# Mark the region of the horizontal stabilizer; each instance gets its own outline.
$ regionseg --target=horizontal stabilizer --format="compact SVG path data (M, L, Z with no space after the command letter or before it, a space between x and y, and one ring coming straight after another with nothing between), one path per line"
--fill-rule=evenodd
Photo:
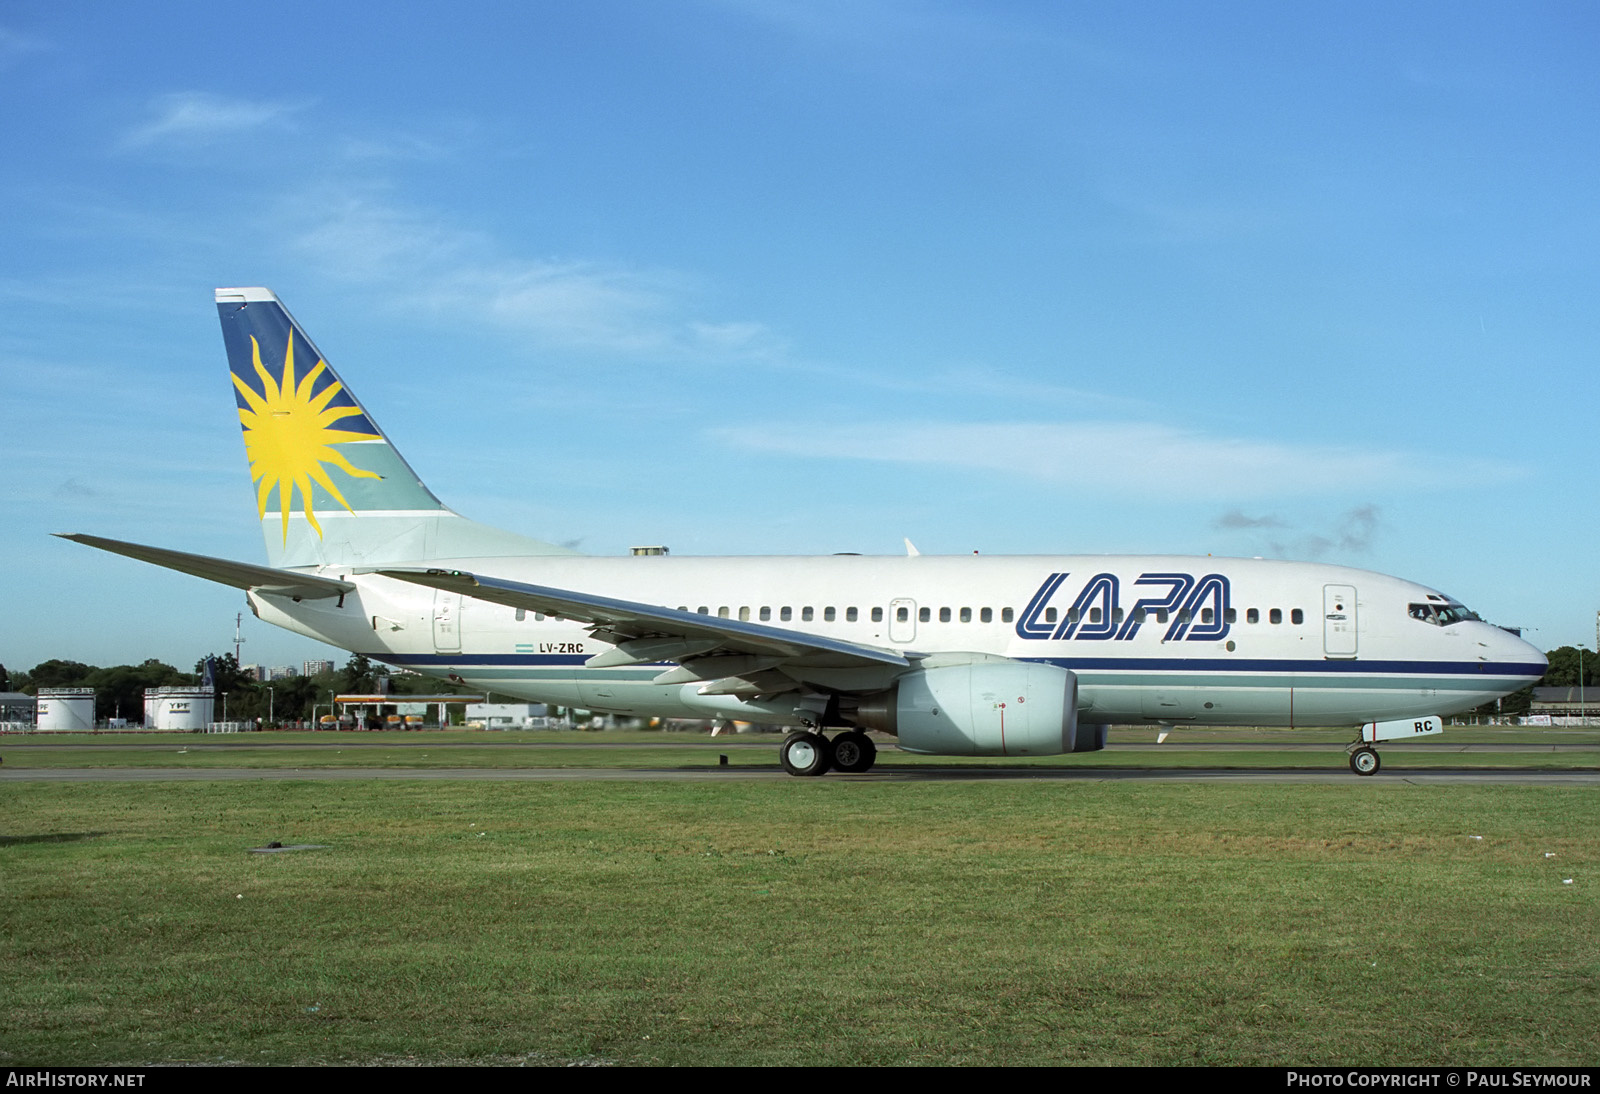
M786 662L802 661L812 665L909 667L912 661L896 651L805 633L651 605L460 572L437 570L385 570L378 571L384 576L508 606L558 616L591 625L605 640L619 645L640 639L681 639L686 644L674 652L689 661L689 642L695 654L764 654Z
M245 563L80 534L55 534L62 538L237 588L299 599L311 599L341 596L357 587L350 582Z

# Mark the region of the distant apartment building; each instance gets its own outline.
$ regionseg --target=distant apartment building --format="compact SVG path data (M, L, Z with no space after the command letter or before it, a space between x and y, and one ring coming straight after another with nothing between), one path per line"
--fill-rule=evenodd
M303 663L303 675L310 677L334 671L335 663L331 660L308 660Z
M266 682L269 678L266 666L257 664L257 665L242 666L243 671L252 678L258 682Z
M275 666L270 669L269 680L290 679L299 676L299 669L291 665L286 666Z

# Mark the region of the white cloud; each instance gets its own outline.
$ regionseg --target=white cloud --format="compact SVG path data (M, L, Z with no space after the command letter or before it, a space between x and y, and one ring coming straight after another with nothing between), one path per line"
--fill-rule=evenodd
M800 435L756 427L730 427L711 431L715 438L735 448L799 456L950 466L1065 484L1088 492L1220 501L1399 488L1449 487L1510 481L1525 474L1521 468L1484 460L1459 460L1400 451L1311 444L1290 444L1212 436L1153 423L1123 422L1024 423L925 423L817 427Z
M265 127L291 128L293 115L308 104L234 99L205 92L190 91L158 96L151 104L152 119L126 134L118 144L126 150L163 144L191 144L202 143L221 137Z
M0 71L7 71L27 57L52 50L53 45L45 39L0 26Z
M1152 405L1150 399L1112 394L1066 385L989 365L961 365L900 371L863 371L855 368L815 364L808 367L813 374L837 383L914 395L946 397L956 392L969 407L977 400L1002 400L1014 405L1045 406L1055 404L1079 413L1098 413L1130 416L1148 414Z
M488 236L373 197L330 191L290 200L291 216L303 218L307 209L315 210L312 221L293 234L292 247L334 276L357 283L380 286L412 306L488 324L563 346L626 354L717 361L773 358L783 349L768 329L757 322L711 320L694 314L689 279L671 272L634 269L617 264L555 259L522 259L505 256Z
M284 201L285 217L296 224L290 231L290 247L334 277L355 283L379 284L410 280L416 273L431 278L443 277L448 270L477 263L489 247L486 237L432 221L420 215L367 196L329 189L291 195Z

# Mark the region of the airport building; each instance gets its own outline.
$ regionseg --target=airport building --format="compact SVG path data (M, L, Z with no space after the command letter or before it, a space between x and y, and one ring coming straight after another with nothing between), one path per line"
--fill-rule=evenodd
M326 716L323 721L327 728L339 728L345 725L360 727L418 728L430 724L442 727L449 725L448 706L482 704L483 695L423 694L392 696L384 692L371 693L334 695L333 700L337 715ZM430 707L437 711L430 719Z
M480 725L485 729L503 730L510 729L547 728L548 708L546 704L534 703L517 703L505 704L475 703L465 706L465 718L468 726Z
M1600 719L1600 686L1582 687L1535 687L1526 722L1530 724L1588 724L1586 719ZM1547 718L1551 721L1534 721Z
M0 692L0 728L13 731L34 729L37 711L37 701L35 697L24 693L14 692Z

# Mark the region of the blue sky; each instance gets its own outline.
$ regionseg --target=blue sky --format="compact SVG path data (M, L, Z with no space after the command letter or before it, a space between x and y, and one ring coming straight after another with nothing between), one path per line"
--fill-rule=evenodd
M51 656L104 664L155 656L183 666L230 643L239 594L48 537L73 530L256 561L262 548L210 290L254 283L275 288L436 494L468 516L605 555L650 542L691 554L896 553L907 535L926 553L1172 552L1316 558L1398 574L1440 587L1543 647L1594 641L1600 513L1593 504L1600 193L1600 11L1591 4L636 2L422 5L285 2L243 12L202 3L64 4L13 0L1 9L0 390L5 391L0 663L23 669ZM245 617L247 662L295 663L324 649Z

